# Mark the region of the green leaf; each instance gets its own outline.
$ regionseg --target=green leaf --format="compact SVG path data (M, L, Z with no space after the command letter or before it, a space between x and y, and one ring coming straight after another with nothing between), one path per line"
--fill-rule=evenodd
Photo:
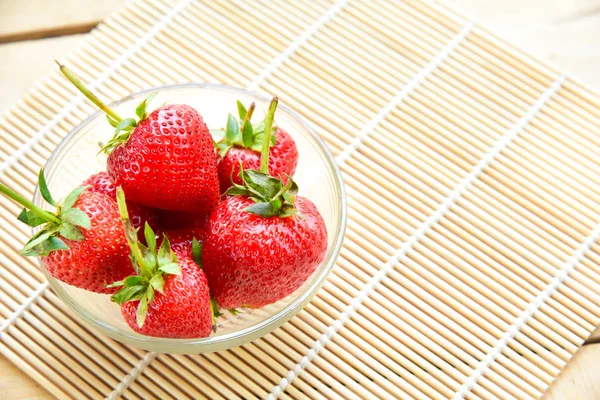
M262 217L267 218L277 215L279 208L277 208L270 202L260 202L251 205L244 210L245 211Z
M254 151L260 152L262 149L263 138L264 128L264 124L261 129L261 131L257 132L256 129L257 129L255 125L254 129L253 143L250 148ZM272 134L271 137L270 147L271 147L275 146L276 142L276 128L273 128Z
M147 116L147 107L157 94L157 92L153 92L144 99L138 106L135 111L136 114L140 120L144 120Z
M256 135L258 135L262 136L262 134L264 131L264 120L260 122L254 125L253 124L253 129Z
M70 240L79 241L83 240L84 237L80 230L76 226L69 222L63 221L60 226L59 231L60 235L65 238Z
M61 239L54 236L49 237L49 238L42 242L43 251L41 255L45 256L49 254L50 252L60 250L69 250L69 248Z
M171 254L170 243L167 236L163 233L163 240L161 244L161 246L158 252L158 266L169 263L172 261Z
M284 208L280 211L278 215L280 218L284 218L296 215L301 215L299 210L289 207L291 208Z
M135 119L131 118L126 118L121 121L115 128L115 130L117 133L121 131L129 131L133 129L133 128L137 126L137 123Z
M91 224L89 216L83 211L77 208L70 208L61 214L61 220L70 224L81 227L87 230L91 229Z
M149 285L155 290L161 293L163 293L164 283L164 279L162 274L155 274L150 280Z
M285 192L284 194L283 192L283 197L286 202L293 206L295 203L295 199L296 199L295 195L294 195L289 192Z
M156 253L156 236L154 232L148 223L147 221L145 224L144 230L144 234L148 248L152 253Z
M139 328L142 328L145 322L147 314L148 303L148 299L146 295L144 295L140 300L137 311L136 316L136 321Z
M39 177L39 187L40 193L45 200L50 204L54 206L57 206L57 204L52 197L48 189L44 174L44 170L40 168Z
M110 115L106 114L106 117L108 121L111 126L116 128L117 124L118 126L118 121L117 121L113 118Z
M239 141L239 125L237 120L233 115L229 114L228 116L225 134L225 139L228 143L232 143L238 141Z
M149 304L154 300L155 296L155 291L151 284L146 289L146 296L148 304Z
M240 310L239 312L236 308L229 308L228 310L232 315L236 316L240 314Z
M287 192L288 193L294 196L297 196L299 188L298 187L297 183L289 176L287 176L288 180L288 184L291 183L291 184Z
M179 275L181 275L181 270L177 262L170 262L170 263L164 264L159 267L158 270L166 274Z
M143 256L145 265L150 271L154 271L157 265L157 258L155 254L156 253L151 252L147 247L140 243L138 245Z
M194 262L201 268L203 268L202 260L202 256L203 244L201 243L194 237L192 241L192 254Z
M211 297L210 301L210 305L212 324L212 328L213 332L217 332L217 318L223 315L220 311L217 302Z
M119 287L125 286L125 281L123 280L119 281L116 281L112 283L108 284L105 285L106 288L110 288Z
M264 173L254 170L244 170L241 177L248 186L256 191L267 200L271 199L279 193L283 186L281 180Z
M228 145L226 141L222 141L218 143L217 142L217 146L218 152L220 157L225 157L225 156L227 153L233 146L229 144Z
M90 187L91 186L83 186L75 189L70 192L65 198L62 204L62 210L64 211L71 208L75 203L79 197L84 191Z
M248 196L250 195L249 191L245 188L242 186L237 185L229 187L225 193L225 195L230 196L238 196L236 195Z
M137 286L144 286L143 281L144 283L144 278L140 276L136 275L130 275L123 280L121 281L117 281L107 285L105 286L108 288L124 286L130 287Z
M144 278L140 276L135 275L131 275L131 276L126 277L123 282L124 282L125 286L132 286L141 285L144 280Z
M117 304L121 305L129 301L140 300L145 293L145 287L142 285L135 285L133 286L126 286L111 296L111 300ZM113 284L107 287L112 287Z
M36 214L24 208L17 218L20 221L26 224L31 227L35 227L45 223L47 222L46 220L40 217Z
M247 112L247 110L243 104L238 100L237 101L237 107L238 111L239 119L243 121L245 119Z
M252 125L248 122L243 126L242 137L242 143L244 147L248 148L252 146L253 138L253 132Z
M51 231L41 230L34 235L26 244L20 252L22 254L27 256L34 255L38 255L40 252L35 252L34 254L30 254L30 251L56 233L55 231Z

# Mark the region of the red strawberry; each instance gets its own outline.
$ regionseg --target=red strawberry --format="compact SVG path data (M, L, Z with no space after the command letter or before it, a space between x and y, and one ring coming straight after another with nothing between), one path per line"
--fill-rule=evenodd
M221 308L234 308L243 307L258 308L282 299L293 292L305 282L323 260L327 247L327 234L324 222L313 203L309 200L301 197L296 197L295 208L302 214L285 217L273 216L267 218L246 211L250 206L258 204L248 197L242 196L234 196L227 199L219 205L210 218L207 228L202 256L212 293Z
M158 225L158 217L156 211L145 206L129 201L127 201L127 206L132 226L137 229L144 227L147 221L150 226L154 226ZM99 193L103 193L116 201L116 187L106 172L100 172L91 176L86 181L82 182L82 186L89 186L88 190ZM143 239L143 232L139 237Z
M106 284L122 279L131 274L133 270L129 256L129 250L120 220L116 202L104 194L91 192L84 187L77 188L68 195L62 203L55 202L48 191L42 171L40 171L39 189L46 202L57 207L57 211L52 213L40 209L0 183L0 191L26 207L19 216L19 220L33 227L41 225L41 228L25 246L21 252L25 256L39 256L50 274L61 281L83 289L101 293L114 293L115 289L107 288Z
M242 184L239 174L240 166L244 169L259 169L261 162L262 139L264 131L264 121L253 126L250 122L255 106L253 102L248 110L238 101L239 121L229 113L226 129L224 131L224 137L217 145L219 152L218 164L217 166L221 191L225 192L232 184L232 179L235 184ZM291 136L281 128L276 128L272 140L268 163L268 172L273 176L281 179L286 184L288 176L292 177L295 172L298 160L298 153L296 145Z
M189 255L182 252L176 253L165 235L159 250L157 249L155 235L149 225L145 226L146 247L138 241L128 218L123 191L119 188L117 194L117 198L126 233L136 264L137 275L130 276L119 282L115 282L111 287L122 287L111 299L121 305L121 312L128 325L135 331L143 335L171 338L196 338L209 336L214 327L209 288L205 274Z
M102 149L109 154L107 165L107 171L111 179L117 186L121 186L130 201L155 208L208 214L217 205L219 198L219 186L212 137L200 114L190 106L177 104L161 106L148 115L146 108L155 93L147 97L136 109L137 120L133 118L123 119L95 96L65 67L61 65L60 70L77 88L106 113L109 121L115 128L116 134Z
M196 239L199 244L203 242L205 234L205 227L197 227L195 228L185 228L167 231L164 234L169 238L171 249L178 255L186 255L192 258L193 239Z
M213 296L220 307L227 308L247 307L258 308L279 300L290 294L303 284L322 261L327 249L327 233L323 219L311 200L296 196L298 188L291 178L285 185L280 179L270 176L266 171L268 165L269 139L273 115L277 106L277 98L273 98L265 123L265 143L260 171L244 170L240 175L243 185L234 184L226 193L233 196L220 203L211 216L207 225L202 258Z
M158 220L158 226L164 231L188 228L197 228L203 230L206 224L209 215L203 214L197 214L179 211L157 210Z

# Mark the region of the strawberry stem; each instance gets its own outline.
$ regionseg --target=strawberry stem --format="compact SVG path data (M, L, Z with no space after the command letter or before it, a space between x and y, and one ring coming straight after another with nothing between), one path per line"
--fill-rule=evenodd
M107 105L88 89L72 71L68 68L56 60L55 61L59 67L62 74L83 94L93 103L119 124L123 119L117 114Z
M250 123L255 107L255 103L253 102L252 102L248 109L245 117L241 126L240 131L243 132L247 124Z
M13 200L24 207L31 211L41 218L48 222L52 222L60 224L60 219L54 215L40 208L22 196L10 189L6 186L0 183L0 193Z
M151 271L147 264L143 254L138 244L137 235L131 224L127 207L124 193L120 185L117 189L117 201L120 217L122 221L126 238L130 247L133 257L139 266L142 275L147 277L152 275Z
M278 98L276 95L271 101L267 114L264 121L264 128L262 148L261 153L261 157L260 172L268 174L268 169L269 153L272 131L273 122L274 116L278 103Z

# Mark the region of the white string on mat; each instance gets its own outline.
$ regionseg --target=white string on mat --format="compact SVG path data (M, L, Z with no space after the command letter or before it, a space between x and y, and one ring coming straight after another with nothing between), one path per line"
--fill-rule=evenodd
M350 0L340 0L335 3L316 21L307 29L300 34L290 45L268 64L266 68L247 86L248 91L256 91L261 84L299 49L317 32L347 4Z
M414 76L390 102L374 117L370 120L336 158L337 165L341 167L362 144L370 135L375 128L409 95L429 76L432 72L436 70L472 30L475 24L469 21L454 38L446 45L442 51Z
M87 85L90 90L94 90L104 83L115 71L141 49L161 31L167 26L169 22L189 4L192 0L182 0L176 6L171 9L149 30L134 43L123 53L112 62L109 65L105 71L101 73L98 77ZM54 117L32 136L18 149L5 160L0 163L0 175L15 163L39 141L45 137L53 128L85 101L86 97L78 93L75 98L62 108Z
M453 399L456 400L464 399L469 392L473 389L478 379L485 374L492 364L514 338L529 321L536 311L538 311L558 289L563 282L578 265L585 255L590 249L600 238L600 222L581 245L566 261L564 265L542 292L531 302L527 306L505 333L479 363L478 366L454 395Z
M2 336L3 332L15 323L36 301L40 297L45 293L49 286L48 282L44 282L39 285L37 289L33 291L29 297L0 325L0 337Z
M114 400L118 399L137 378L142 374L145 369L156 357L158 353L152 352L147 352L139 361L130 372L130 373L126 375L113 391L106 398L106 400Z
M274 400L278 398L301 372L308 366L320 351L357 311L364 301L368 298L384 278L413 246L426 235L430 228L438 222L450 208L475 181L482 172L494 159L497 155L509 145L537 114L546 103L560 88L567 77L563 75L548 88L524 116L488 150L472 170L445 199L434 213L425 220L417 230L397 251L379 271L374 275L334 322L315 342L309 351L281 380L273 389L266 400Z

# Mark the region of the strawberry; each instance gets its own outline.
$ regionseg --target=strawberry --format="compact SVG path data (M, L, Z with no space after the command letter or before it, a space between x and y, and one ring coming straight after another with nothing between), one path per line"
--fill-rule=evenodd
M146 222L151 226L156 226L158 223L158 218L156 210L147 207L127 200L127 206L132 226L136 229L144 227ZM91 176L81 184L84 186L88 186L89 191L105 194L116 201L116 187L106 172L100 172ZM144 235L140 235L140 239L142 239Z
M171 338L195 338L209 336L214 326L210 295L207 279L203 271L195 262L191 254L181 251L176 252L165 234L159 249L157 249L156 236L148 224L145 225L145 235L147 247L138 241L136 233L127 214L124 192L118 187L117 192L117 200L126 235L136 267L136 273L109 286L122 288L110 298L121 306L121 312L128 325L135 331L143 335Z
M194 238L197 243L203 243L205 232L205 227L196 227L194 228L184 228L167 231L164 234L169 238L171 249L178 255L186 255L191 257L193 253ZM197 259L197 255L193 258Z
M254 126L250 122L256 104L251 104L247 111L240 101L236 102L238 107L239 121L229 113L226 128L219 131L224 134L224 138L217 144L219 155L217 166L221 192L225 192L233 183L242 184L241 178L239 177L240 169L259 169L261 161L262 140L264 131L264 121ZM268 163L268 172L273 176L281 179L286 184L288 176L294 175L298 161L298 152L295 142L287 132L280 128L274 128L271 138L270 151Z
M106 284L122 279L133 272L127 242L122 229L116 202L106 195L89 191L86 187L80 187L74 190L61 202L56 202L49 193L42 169L39 176L39 189L44 199L50 204L56 207L56 211L52 213L41 209L0 183L0 191L25 207L17 219L32 227L42 227L20 252L27 256L39 256L50 274L61 281L83 289L101 293L114 293L115 289L107 288Z
M137 119L131 118L123 119L89 91L69 69L59 63L61 71L77 88L106 113L109 121L116 131L115 135L102 149L108 154L107 171L114 184L122 187L129 200L149 207L208 214L217 205L220 193L212 137L200 114L190 106L178 104L164 105L147 114L147 107L155 93L148 96L136 109Z
M274 98L265 121L265 135L261 171L243 170L240 174L242 185L234 184L225 194L231 196L217 206L211 215L207 224L202 255L212 294L220 307L227 308L247 307L259 308L284 298L301 286L323 260L327 247L327 234L324 221L314 204L310 200L297 196L297 185L290 177L285 185L282 180L267 174L270 129L278 98Z
M158 220L158 225L163 231L171 230L189 228L189 229L196 228L203 230L206 224L208 217L206 214L198 214L179 211L157 210Z

